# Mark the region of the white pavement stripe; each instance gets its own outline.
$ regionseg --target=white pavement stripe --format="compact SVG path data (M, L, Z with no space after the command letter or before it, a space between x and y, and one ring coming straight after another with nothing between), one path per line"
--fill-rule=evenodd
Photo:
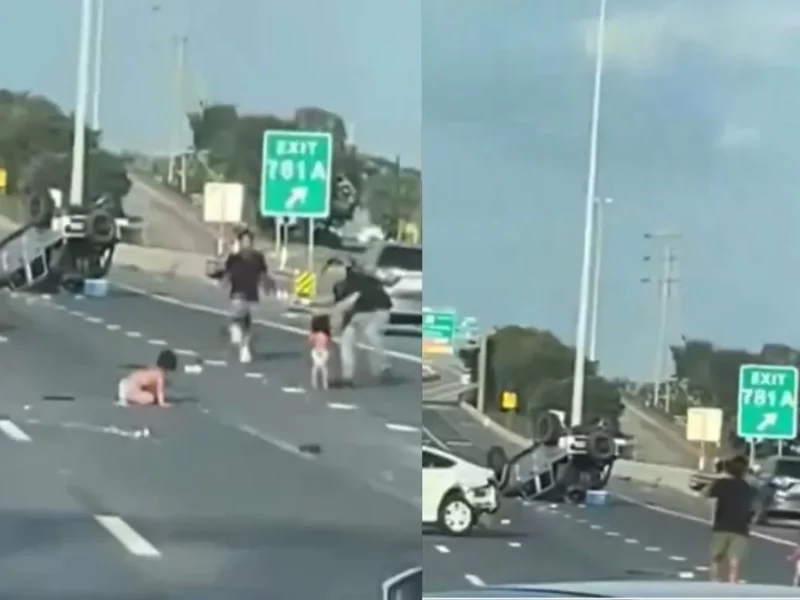
M5 336L0 335L0 343L4 343L8 342L8 338Z
M0 422L0 430L9 438L14 441L21 442L32 442L31 438L19 427L14 423L7 419L2 419Z
M142 336L141 332L135 331L127 331L125 336L132 338L141 338Z
M420 433L420 429L416 427L408 425L396 423L386 423L386 427L390 430L398 432L413 433Z
M210 359L206 359L202 362L209 366L218 366L223 367L228 365L227 361L223 360Z
M150 339L149 338L148 343L155 346L166 346L167 344L166 340L160 339Z
M444 545L440 544L438 544L433 547L440 553L445 554L451 553L448 547Z
M259 379L264 377L265 376L261 373L257 372L246 372L245 375L246 378Z
M121 329L121 326L118 324L107 324L106 327L107 330L112 331L116 331Z
M645 552L660 552L661 550L661 548L656 546L648 546L644 548Z
M119 517L110 515L94 515L95 520L102 526L116 539L117 539L130 554L141 557L157 558L162 554L148 541L123 520Z
M328 403L327 406L334 410L357 410L359 407L353 404L341 403Z
M174 350L175 354L179 355L188 356L197 356L197 352L189 349L185 349L179 348Z
M472 586L477 587L485 587L485 583L479 576L472 574L468 573L464 575L465 580L469 582Z
M283 387L281 388L284 393L295 394L300 394L305 393L305 389L302 387L293 387L289 386L291 387Z

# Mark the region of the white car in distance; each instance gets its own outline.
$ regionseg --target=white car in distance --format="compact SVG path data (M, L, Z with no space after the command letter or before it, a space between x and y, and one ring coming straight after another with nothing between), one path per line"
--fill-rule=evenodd
M427 445L422 447L422 526L434 526L443 532L451 535L462 536L470 534L481 514L494 514L499 508L499 497L492 470L473 464L439 448Z

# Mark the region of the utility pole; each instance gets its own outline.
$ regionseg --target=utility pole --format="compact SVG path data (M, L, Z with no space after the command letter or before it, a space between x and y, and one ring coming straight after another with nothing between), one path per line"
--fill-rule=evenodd
M91 0L83 0L82 4L79 45L76 79L76 101L74 119L74 129L72 153L72 163L69 196L69 206L75 207L83 205L86 133L86 120L89 80L92 11L93 5Z
M612 203L612 198L595 198L595 232L593 266L593 274L591 308L590 329L589 345L587 355L590 361L597 362L597 345L599 314L599 307L601 276L601 269L603 249L604 231L604 208Z
M673 295L673 290L679 281L677 274L677 263L678 259L675 246L680 234L669 232L645 233L645 239L656 241L660 246L660 271L654 283L657 283L659 304L653 380L653 406L658 406L661 388L665 380L664 374L666 358L670 300ZM668 414L670 409L671 393L668 381L664 393L664 409ZM652 278L643 278L643 283L649 283L654 282ZM652 258L648 255L644 259L649 262Z
M101 128L100 119L100 105L102 81L103 49L103 43L105 12L105 0L97 0L96 21L96 27L94 41L94 65L91 127L94 131L99 132Z
M176 168L181 168L178 164L179 157L182 152L180 145L180 137L183 130L184 90L186 46L189 40L185 35L175 39L176 57L176 67L174 85L175 101L174 112L169 120L170 140L170 155L167 180L170 185L174 184Z

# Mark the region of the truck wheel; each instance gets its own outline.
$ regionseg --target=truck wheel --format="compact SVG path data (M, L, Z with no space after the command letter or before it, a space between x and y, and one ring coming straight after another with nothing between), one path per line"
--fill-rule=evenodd
M48 192L34 192L28 199L26 209L28 222L40 229L49 229L51 225L55 212L55 202Z
M562 424L558 416L548 411L539 414L535 422L534 431L536 440L547 446L553 446L557 445L564 432Z
M470 534L477 520L477 516L474 510L460 491L454 490L446 494L439 507L438 512L438 525L441 530L448 534L455 536L464 536Z
M114 219L110 214L103 210L98 210L88 215L86 221L86 235L90 242L99 245L106 245L111 243L117 238L116 224Z
M616 444L614 438L607 431L597 430L589 434L586 441L587 453L592 460L598 463L604 463L609 461L616 455Z

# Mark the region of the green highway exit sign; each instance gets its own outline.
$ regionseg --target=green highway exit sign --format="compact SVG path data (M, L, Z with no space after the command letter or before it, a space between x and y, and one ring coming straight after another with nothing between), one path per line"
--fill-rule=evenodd
M453 353L453 346L458 330L457 312L453 310L435 310L423 307L422 318L422 339L423 355Z
M793 439L797 437L798 415L798 369L792 366L772 365L741 365L739 373L737 427L737 435L743 438L782 439Z
M263 137L260 200L260 212L263 217L310 218L328 218L330 211L333 148L332 134L322 132L288 131L267 130Z

